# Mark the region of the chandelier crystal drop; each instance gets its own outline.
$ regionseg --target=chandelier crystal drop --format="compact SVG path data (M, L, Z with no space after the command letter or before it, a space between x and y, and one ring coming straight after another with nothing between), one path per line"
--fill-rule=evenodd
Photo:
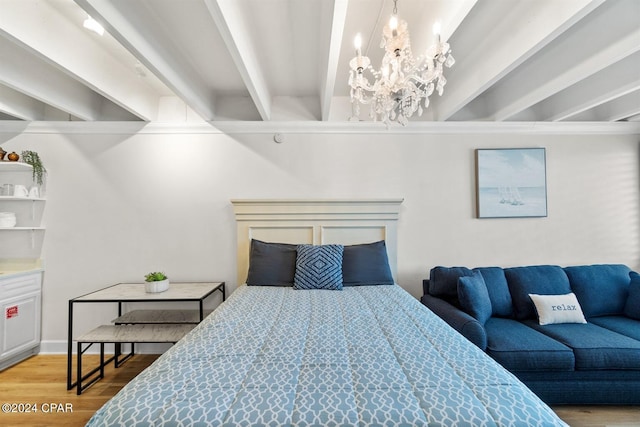
M416 112L420 116L429 105L429 97L435 90L442 95L446 80L443 74L443 68L452 66L455 62L450 50L449 44L440 40L440 24L435 24L433 30L436 37L436 43L427 49L424 54L414 58L411 49L407 22L397 17L397 0L394 0L394 9L388 24L384 26L380 47L386 50L379 70L374 69L369 58L361 53L362 40L359 33L355 39L356 56L349 62L350 68L349 82L352 108L352 120L359 120L360 105L371 105L370 117L375 121L380 120L388 125L395 121L404 126Z

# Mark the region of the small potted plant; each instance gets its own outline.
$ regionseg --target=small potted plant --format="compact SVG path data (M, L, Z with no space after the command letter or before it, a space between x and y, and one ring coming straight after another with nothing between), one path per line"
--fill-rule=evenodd
M145 291L148 293L157 293L166 291L169 287L169 279L164 273L160 272L152 272L145 275Z
M23 162L32 166L33 173L32 176L34 182L41 186L43 184L45 175L47 171L42 162L38 153L34 151L25 150L21 154Z

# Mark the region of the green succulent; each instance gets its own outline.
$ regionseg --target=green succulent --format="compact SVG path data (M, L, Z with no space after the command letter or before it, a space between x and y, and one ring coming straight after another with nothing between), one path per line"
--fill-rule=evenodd
M150 273L145 275L145 280L146 282L150 282L161 281L167 279L167 277L164 273L160 272L152 272Z

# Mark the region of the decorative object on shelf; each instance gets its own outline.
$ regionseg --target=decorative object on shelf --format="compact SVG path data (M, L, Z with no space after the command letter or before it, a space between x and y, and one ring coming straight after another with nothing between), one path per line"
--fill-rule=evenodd
M169 287L169 280L165 274L161 272L152 272L145 275L145 291L148 293L157 293L166 291Z
M17 153L13 152L11 152L7 157L9 161L18 161L20 157Z
M23 162L28 164L32 166L33 170L33 181L37 183L38 185L42 185L44 181L44 178L47 172L44 166L38 153L34 151L27 150L21 152L22 156Z
M14 212L0 212L0 228L8 228L15 227L15 226L17 222L16 216Z
M443 77L443 66L450 67L455 63L449 44L440 40L440 26L437 22L433 28L437 42L427 49L424 55L414 57L412 53L407 22L397 17L397 0L394 0L394 8L390 21L384 28L380 47L386 49L379 71L373 68L368 57L362 55L361 49L362 41L360 34L355 37L356 56L350 62L349 86L351 87L352 120L359 120L360 104L371 104L371 117L375 120L381 120L388 126L391 122L396 121L404 126L416 112L420 116L429 105L429 97L436 89L441 96L447 80ZM367 70L373 75L373 84L365 74Z
M4 158L7 153L7 152L2 149L2 147L0 147L0 161L3 160L4 160Z
M14 192L14 184L11 184L7 183L0 186L0 195L3 196L13 196Z
M14 186L13 193L13 197L25 198L29 197L29 191L26 186L19 184L15 184Z

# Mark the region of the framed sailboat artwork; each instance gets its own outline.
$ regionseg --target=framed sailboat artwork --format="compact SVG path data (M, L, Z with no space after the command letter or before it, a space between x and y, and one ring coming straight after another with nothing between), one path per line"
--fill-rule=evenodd
M478 218L547 217L547 212L546 168L545 148L511 148L509 149L476 149L476 210Z

